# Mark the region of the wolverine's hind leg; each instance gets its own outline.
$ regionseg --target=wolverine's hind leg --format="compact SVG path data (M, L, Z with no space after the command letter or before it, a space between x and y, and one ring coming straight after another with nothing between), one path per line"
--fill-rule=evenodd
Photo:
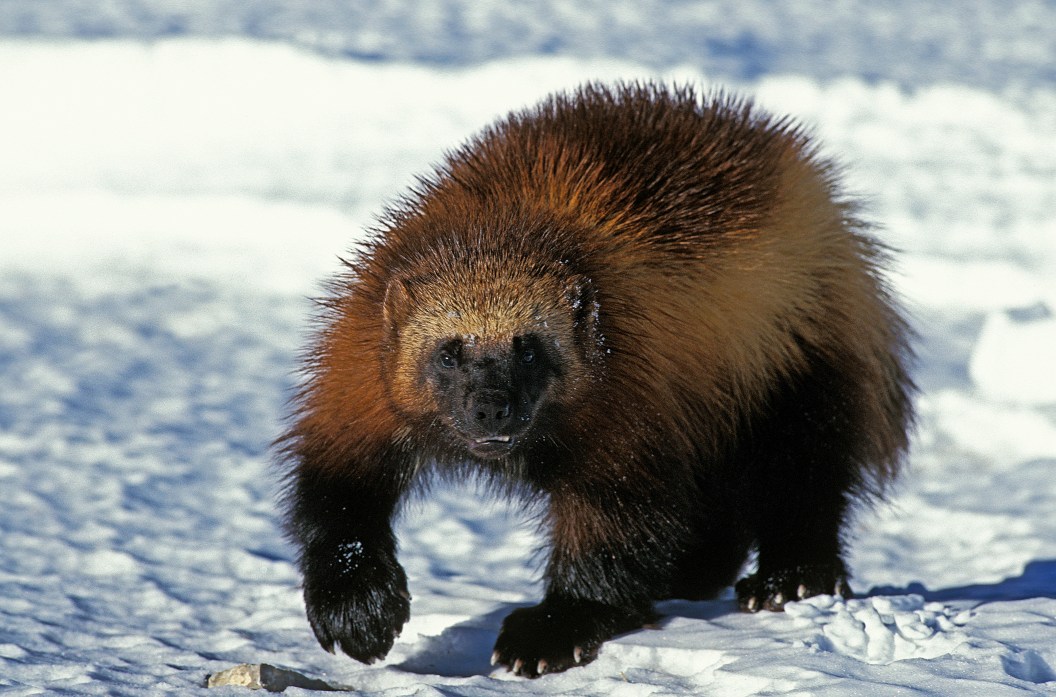
M742 451L750 493L747 497L758 547L758 572L736 583L739 605L745 611L781 610L786 602L820 594L850 595L841 536L851 500L861 492L864 463L869 451L863 411L864 389L830 362L814 356L808 371L791 380L773 395L768 412L751 428L751 438Z

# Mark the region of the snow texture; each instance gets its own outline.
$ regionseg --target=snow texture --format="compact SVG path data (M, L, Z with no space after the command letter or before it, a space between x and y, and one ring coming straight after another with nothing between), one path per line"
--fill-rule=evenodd
M1056 694L1056 142L1055 7L1052 2L886 3L752 2L312 3L275 2L5 2L0 7L0 268L0 692L7 694L131 695L204 692L205 675L242 663L269 663L373 695L1003 695ZM492 669L487 663L501 618L540 595L536 533L517 509L467 488L442 487L400 518L401 558L409 573L413 616L387 660L369 667L322 652L307 627L291 550L280 534L269 443L278 433L318 285L386 203L443 153L499 114L586 79L646 78L689 80L751 92L767 108L800 116L842 162L888 242L903 250L893 276L919 331L920 424L908 473L889 504L858 516L851 560L858 600L818 598L791 604L785 614L739 615L730 594L712 602L662 602L662 629L633 632L605 645L596 663L529 682Z
M823 79L851 74L915 87L923 82L954 81L1003 88L1056 80L1056 5L1050 0L973 0L955 3L933 0L883 2L795 0L528 0L514 3L471 0L312 0L212 0L194 3L177 0L46 0L1 0L0 33L16 36L104 38L133 36L150 39L184 36L247 36L288 42L330 55L375 62L412 61L438 65L463 65L525 55L559 55L580 58L618 58L656 69L684 63L725 78L750 79L768 73L795 73Z

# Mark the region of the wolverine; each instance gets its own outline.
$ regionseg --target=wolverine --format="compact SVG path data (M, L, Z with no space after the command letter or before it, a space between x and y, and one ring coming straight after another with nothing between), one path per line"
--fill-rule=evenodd
M540 505L545 547L545 594L539 604L510 612L498 633L492 661L528 678L589 663L607 639L655 622L658 599L708 599L732 584L742 611L779 610L788 602L820 594L850 595L844 537L851 512L883 495L904 462L912 421L909 330L883 274L890 257L839 184L837 169L795 121L769 115L741 97L651 83L589 84L507 116L458 148L389 209L328 287L287 432L281 439L288 532L297 546L308 620L322 647L369 663L386 655L409 616L410 598L391 521L410 492L428 475L482 475L503 492Z

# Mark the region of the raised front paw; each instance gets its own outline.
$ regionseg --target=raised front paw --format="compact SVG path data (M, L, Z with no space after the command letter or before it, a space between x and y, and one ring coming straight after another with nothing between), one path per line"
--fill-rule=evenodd
M537 606L515 610L504 621L497 640L492 658L492 665L502 664L519 676L534 678L547 673L556 673L578 665L584 665L594 660L602 643L617 634L639 628L655 620L655 616L650 610L621 608L591 601L564 599L548 599Z
M853 594L848 584L846 572L840 564L832 565L803 565L766 574L756 573L737 582L735 588L740 609L747 612L756 612L760 610L782 611L786 603L822 594L837 595L849 599Z
M304 596L308 620L321 646L332 654L338 648L350 657L368 664L386 656L410 615L410 597L404 572L395 559L383 554L359 566L355 573L347 573L347 569L336 570L324 565L305 575Z

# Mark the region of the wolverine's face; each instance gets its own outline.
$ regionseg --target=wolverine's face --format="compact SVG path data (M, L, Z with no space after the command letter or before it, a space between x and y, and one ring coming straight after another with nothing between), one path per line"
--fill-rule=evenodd
M389 392L399 409L446 430L450 440L464 447L470 455L484 460L505 457L531 441L546 438L553 421L543 414L554 415L557 404L571 408L586 384L591 352L596 350L594 335L595 304L586 283L565 283L551 277L513 277L509 270L490 279L486 273L476 273L472 286L462 280L464 276L398 279L389 284L383 312L390 331L390 359L387 363Z
M524 334L503 342L480 343L474 336L449 338L438 343L431 354L424 372L442 418L473 455L482 458L498 458L510 453L531 433L537 410L547 397L548 390L563 373L560 357L536 334Z

